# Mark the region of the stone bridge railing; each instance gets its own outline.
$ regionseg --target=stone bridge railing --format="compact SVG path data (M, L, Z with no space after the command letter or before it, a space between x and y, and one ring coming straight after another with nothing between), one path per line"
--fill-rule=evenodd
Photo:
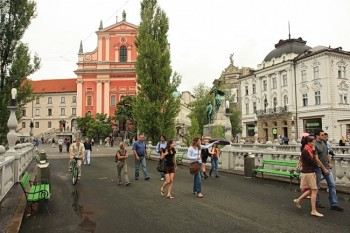
M15 112L18 108L16 98L17 94L17 90L14 88L12 88L11 93L11 100L9 106L7 107L10 112L10 114L7 125L9 129L7 136L8 148L7 152L4 147L0 145L0 202L17 181L18 182L22 174L26 169L32 160L34 156L34 146L30 143L16 144L18 137L16 130L18 123ZM31 128L31 137L32 135L32 126Z
M220 151L220 167L223 169L235 171L244 171L244 158L247 153L255 156L255 166L262 166L262 159L273 159L293 161L292 160L298 161L300 154L300 144L290 145L268 144L237 144L239 143L223 147ZM334 146L331 148L335 151L335 155L332 160L334 166L333 171L336 184L350 187L350 147L344 147ZM148 146L151 157L158 158L154 146ZM188 148L184 147L176 147L177 152L182 152L186 153ZM286 167L273 166L272 168L278 170L286 170ZM185 154L183 163L187 163L189 162Z
M34 156L34 146L30 143L19 144L15 145L14 150L16 150L11 152L9 151L5 152L5 148L2 146L0 146L0 202L4 198L7 193L17 181L19 181L21 174L25 171L29 164L32 160Z

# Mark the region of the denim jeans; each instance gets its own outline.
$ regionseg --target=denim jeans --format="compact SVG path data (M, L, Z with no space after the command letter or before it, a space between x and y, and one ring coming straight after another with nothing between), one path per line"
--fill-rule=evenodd
M194 176L193 192L194 193L201 193L201 168ZM201 166L203 165L201 164L200 164Z
M165 178L165 176L164 172L160 172L161 178ZM159 158L159 160L160 160L160 159Z
M218 165L218 158L216 158L212 157L211 160L211 165L210 174L214 169L215 171L215 175L218 176L219 176Z
M317 184L318 189L320 189L321 176L323 175L327 183L328 187L328 196L331 206L338 206L337 196L336 195L336 191L333 173L332 174L332 169L328 166L326 166L326 168L329 172L329 174L327 175L323 173L322 169L318 168L317 170L316 168ZM316 204L320 204L320 199L319 194L317 194L316 203Z
M90 164L90 159L91 151L89 150L85 150L85 159L84 164Z
M148 172L147 171L146 162L146 158L147 157L144 156L140 157L140 160L137 160L135 157L135 179L138 179L139 177L139 169L141 163L141 165L143 170L144 176L144 178L149 178Z

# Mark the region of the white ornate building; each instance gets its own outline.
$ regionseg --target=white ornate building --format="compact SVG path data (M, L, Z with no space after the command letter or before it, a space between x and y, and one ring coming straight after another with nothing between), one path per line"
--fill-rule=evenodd
M289 38L278 42L273 50L266 56L264 60L252 74L240 78L240 89L242 116L243 137L252 137L256 132L261 142L272 141L280 135L286 136L291 140L299 138L302 132L312 133L317 129L322 129L329 134L329 138L337 140L342 136L350 137L350 109L348 97L349 93L350 75L347 71L350 63L350 52L337 48L319 46L310 48L302 38L294 39Z

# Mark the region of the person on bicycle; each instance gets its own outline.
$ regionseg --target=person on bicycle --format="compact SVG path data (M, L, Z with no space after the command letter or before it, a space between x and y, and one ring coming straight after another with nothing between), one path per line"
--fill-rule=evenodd
M84 145L81 143L79 138L77 138L75 142L70 145L69 154L70 155L69 170L70 172L72 169L72 160L75 158L77 158L77 166L79 171L78 175L78 179L80 179L81 175L81 165L83 160L85 160Z

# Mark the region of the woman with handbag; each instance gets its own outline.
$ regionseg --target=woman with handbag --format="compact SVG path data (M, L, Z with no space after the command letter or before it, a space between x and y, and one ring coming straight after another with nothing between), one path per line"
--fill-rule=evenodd
M161 189L161 195L164 196L165 194L164 190L167 186L168 187L167 198L171 199L175 198L171 195L172 187L173 187L174 175L177 170L176 158L175 153L176 155L176 151L174 147L175 146L175 142L173 140L169 140L165 149L164 148L161 154L161 159L166 161L165 162L165 169L164 173L165 177L165 181L162 186Z
M318 217L323 217L323 214L319 213L316 209L316 197L318 192L316 178L316 173L315 173L317 166L314 155L315 140L312 136L302 137L301 146L301 163L302 163L301 167L301 171L302 175L301 176L300 189L305 191L301 196L293 201L297 208L301 208L301 203L300 205L301 200L311 194L311 209L312 207L311 215Z
M204 196L201 192L201 178L200 169L202 164L201 153L201 149L207 149L211 147L216 143L218 143L218 141L205 145L201 145L201 139L197 137L195 138L194 138L192 142L192 146L188 148L188 151L187 156L190 160L190 173L194 175L193 194L195 194L198 198L202 198Z

